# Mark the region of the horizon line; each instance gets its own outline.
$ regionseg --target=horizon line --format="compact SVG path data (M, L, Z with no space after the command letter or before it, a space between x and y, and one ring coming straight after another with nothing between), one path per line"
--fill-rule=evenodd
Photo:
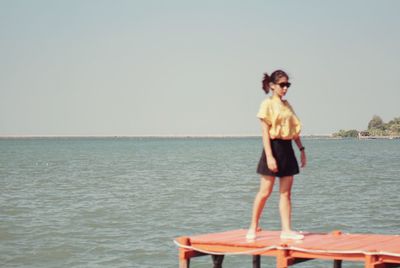
M154 138L188 138L186 137L193 138L220 138L239 137L237 138L244 137L261 137L261 134L208 134L210 135L204 134L200 135L192 134L184 135L186 134L177 134L179 135L171 134L170 135L164 134L159 135L155 134L153 135L0 135L0 138ZM300 135L300 137L332 137L332 134L306 134L304 135Z

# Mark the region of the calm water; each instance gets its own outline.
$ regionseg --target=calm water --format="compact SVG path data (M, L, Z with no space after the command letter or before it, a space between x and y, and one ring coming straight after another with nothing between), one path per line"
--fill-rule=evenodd
M55 138L51 139L0 139L0 267L178 267L177 248L172 242L174 237L242 228L247 228L253 199L258 187L259 180L255 170L261 150L261 138L181 138L177 139L147 138ZM400 234L400 140L345 140L303 139L310 164L295 179L293 194L293 224L296 229L315 232L327 232L338 229L344 232L394 234ZM264 229L279 230L278 197L277 186L264 212L261 224ZM251 267L251 256L227 256L223 267ZM210 256L192 259L191 267L211 267ZM331 262L312 261L295 267L331 267ZM263 257L262 261L263 267L275 267L273 258ZM344 267L365 267L361 264L344 262Z

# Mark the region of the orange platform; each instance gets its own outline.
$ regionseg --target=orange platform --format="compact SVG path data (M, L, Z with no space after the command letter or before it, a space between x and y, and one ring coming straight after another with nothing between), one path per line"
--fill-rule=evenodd
M280 231L262 231L257 233L257 238L253 241L247 241L245 237L247 230L242 229L224 232L176 238L175 242L179 247L179 262L181 268L185 268L189 267L191 258L204 255L213 255L214 267L221 267L223 258L217 256L239 254L258 256L272 256L276 257L276 268L285 268L300 262L316 259L334 260L334 267L341 267L341 261L355 261L364 262L366 268L400 267L400 235L358 234L348 234L337 231L330 233L303 233L305 236L304 240L297 241L291 240L280 240ZM253 267L259 267L259 263L253 259Z

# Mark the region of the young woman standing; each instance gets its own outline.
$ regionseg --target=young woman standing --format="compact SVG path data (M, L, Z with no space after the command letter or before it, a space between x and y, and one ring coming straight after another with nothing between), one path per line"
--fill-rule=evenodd
M280 177L280 198L279 205L281 221L281 238L299 240L305 238L302 234L292 230L291 225L291 192L294 175L299 173L299 167L292 146L292 140L294 140L301 153L301 167L305 167L306 163L306 158L305 149L301 142L300 137L301 124L288 101L284 99L290 85L288 76L283 70L278 70L269 75L264 73L263 85L263 89L267 94L271 89L273 94L262 102L257 116L260 120L262 129L263 151L257 169L257 173L261 175L259 192L257 194L254 201L251 222L246 238L251 240L256 238L256 234L259 229L259 220L265 204L273 189L276 177Z

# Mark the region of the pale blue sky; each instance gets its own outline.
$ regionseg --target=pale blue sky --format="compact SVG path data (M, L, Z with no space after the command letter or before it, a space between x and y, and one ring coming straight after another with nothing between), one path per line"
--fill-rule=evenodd
M364 129L374 114L380 115L386 122L400 115L400 51L400 1L393 0L375 1L354 0L346 1L173 1L10 1L0 0L0 135L260 135L260 128L256 113L265 95L261 89L262 74L280 68L288 72L293 83L287 96L303 123L303 134L329 134L340 129Z

